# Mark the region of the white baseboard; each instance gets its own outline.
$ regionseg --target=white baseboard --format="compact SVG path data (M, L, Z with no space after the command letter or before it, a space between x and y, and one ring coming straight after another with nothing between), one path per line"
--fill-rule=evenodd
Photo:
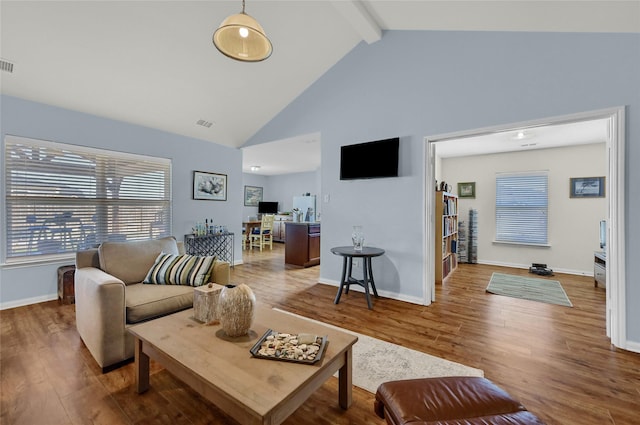
M408 296L403 294L396 293L383 290L377 289L378 294L383 297L406 302L419 305L424 305L423 300L417 297ZM319 279L319 283L321 283L337 287L339 287L339 283L338 281L323 279ZM364 288L358 285L350 285L350 291L355 291L359 292L364 293Z
M11 301L3 303L0 303L0 310L2 310L30 305L48 301L57 300L59 295L56 293L54 294L50 294L31 298L27 298L19 300Z
M494 266L507 267L522 269L529 269L530 264L526 265L522 264L498 262L494 261L478 260L478 264L490 265ZM593 277L594 275L593 270L588 271L584 271L567 269L558 269L552 268L554 272L568 274L583 276L588 276Z
M622 348L626 350L638 353L640 353L640 342L630 341L626 341L625 347Z

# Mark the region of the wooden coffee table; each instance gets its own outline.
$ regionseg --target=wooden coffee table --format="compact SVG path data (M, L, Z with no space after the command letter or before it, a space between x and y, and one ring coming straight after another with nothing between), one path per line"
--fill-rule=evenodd
M315 391L338 370L338 403L345 410L352 404L352 346L357 340L356 336L318 323L312 322L263 306L258 306L253 326L247 336L232 338L227 337L218 325L204 325L193 318L194 313L192 309L133 326L129 330L135 338L135 362L137 389L139 394L149 389L149 358L156 360L169 371L241 424L280 424L298 408ZM311 333L321 336L327 335L328 342L322 359L314 364L301 364L282 361L253 358L249 350L268 329L291 333Z

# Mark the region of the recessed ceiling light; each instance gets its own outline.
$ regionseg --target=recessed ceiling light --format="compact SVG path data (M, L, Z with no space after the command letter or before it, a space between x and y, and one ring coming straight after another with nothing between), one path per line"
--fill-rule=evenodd
M524 130L518 130L511 138L511 139L516 140L522 140L531 138L533 135L531 133Z
M255 166L251 166L250 169L251 171L255 172L259 170L260 170L261 167L257 165L253 165Z

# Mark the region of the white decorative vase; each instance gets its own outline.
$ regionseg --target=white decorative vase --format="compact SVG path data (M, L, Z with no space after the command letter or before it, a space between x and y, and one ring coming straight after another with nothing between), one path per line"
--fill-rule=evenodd
M225 285L220 294L218 304L218 314L221 326L226 335L230 337L242 336L247 334L254 320L254 312L256 300L254 294L250 288L244 284L238 285Z
M364 240L364 235L362 230L362 226L353 226L352 239L353 246L355 251L362 251Z

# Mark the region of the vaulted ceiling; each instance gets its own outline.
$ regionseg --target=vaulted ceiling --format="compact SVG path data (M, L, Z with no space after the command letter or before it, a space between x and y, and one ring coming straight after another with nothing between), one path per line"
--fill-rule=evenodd
M241 0L201 1L2 1L0 5L1 40L0 53L2 60L13 64L13 72L0 71L1 93L48 104L141 125L238 148L288 104L360 42L374 43L384 36L384 30L478 30L541 31L640 32L640 1L498 1L312 0L286 1L247 0L246 11L261 23L274 46L273 55L262 63L239 63L220 54L211 43L212 33L224 18L241 10ZM198 121L213 123L209 126L198 125Z

